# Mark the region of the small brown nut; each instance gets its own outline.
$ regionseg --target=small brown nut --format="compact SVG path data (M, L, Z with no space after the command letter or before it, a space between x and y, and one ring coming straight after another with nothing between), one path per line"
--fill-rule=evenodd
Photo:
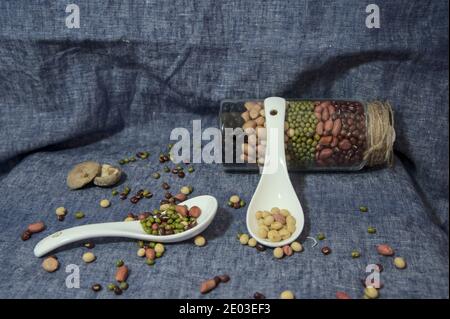
M180 193L176 195L175 194L174 198L179 201L182 202L186 200L187 199L187 195L182 193Z
M45 229L45 225L42 221L38 221L40 222L33 223L28 226L27 231L31 233L32 234L40 232L44 230Z
M101 167L101 171L100 176L95 177L93 181L95 185L103 187L111 186L116 184L116 183L120 181L121 176L122 172L119 168L114 167L108 164L103 164Z
M76 165L69 173L67 177L67 184L69 188L73 189L77 189L81 188L89 183L93 181L93 179L101 173L101 166L98 162L88 161L87 162L83 162Z
M385 244L381 244L377 246L377 252L381 255L386 256L390 256L394 255L394 251L389 245Z
M116 281L121 282L125 282L128 277L128 275L129 271L127 266L125 265L123 265L119 267L118 266L115 277Z
M152 248L149 248L145 249L145 255L147 259L152 259L153 261L156 257L156 253L154 249Z
M201 283L200 290L201 293L204 294L208 293L209 292L215 288L216 288L217 284L215 280L214 279L210 279Z
M290 256L293 254L293 249L288 245L284 245L286 246L282 246L284 247L282 248L285 255Z
M189 216L196 218L198 218L201 214L201 209L197 206L192 206L189 210Z
M56 271L59 267L59 263L57 259L54 257L49 257L45 259L44 259L42 263L42 266L44 270L48 272L52 272Z
M188 210L186 206L182 205L176 205L175 208L176 212L184 217L188 216Z

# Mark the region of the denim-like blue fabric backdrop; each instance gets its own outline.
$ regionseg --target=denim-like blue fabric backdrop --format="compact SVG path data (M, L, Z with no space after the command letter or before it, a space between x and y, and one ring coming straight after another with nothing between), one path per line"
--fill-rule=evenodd
M106 291L96 294L88 288L94 281L106 285L114 279L115 260L122 259L130 266L129 289L122 297L139 298L248 298L257 290L275 299L282 290L291 289L300 298L333 298L337 290L345 290L354 298L361 297L365 265L376 262L384 264L382 298L448 298L448 1L376 1L381 11L381 29L368 29L365 25L367 1L147 1L140 4L123 1L79 1L81 29L68 29L65 25L67 1L0 1L0 32L0 251L2 262L0 269L0 297L99 298L115 297ZM304 252L282 260L274 260L269 250L263 253L237 244L235 233L245 230L245 209L233 210L225 206L228 196L237 192L248 202L259 178L257 174L226 174L220 165L197 165L197 170L182 180L169 176L156 181L148 176L159 168L156 155L168 143L170 130L176 126L191 127L192 119L202 119L203 126L217 126L219 100L226 98L262 98L274 95L289 97L327 97L389 100L396 111L396 166L392 169L366 170L358 173L290 174L306 213L305 235L326 234L327 239L314 248L306 240ZM86 249L79 244L57 251L62 268L54 274L45 273L31 251L37 241L60 228L96 222L122 220L128 212L136 213L156 206L163 193L159 185L165 179L176 189L183 184L195 185L195 194L209 193L217 196L220 206L217 217L205 234L209 242L203 249L189 242L168 246L165 256L150 268L136 254L136 243L130 240L99 240L94 250L98 261L85 265L80 258ZM110 198L111 189L91 188L70 192L65 185L66 173L76 163L87 159L112 163L138 150L149 150L152 154L150 161L139 161L124 167L128 186L150 188L156 195L135 205L113 197L110 209L100 209L99 199ZM387 241L409 263L406 270L395 270L391 260L377 255L373 245ZM206 296L199 295L198 286L201 281L219 273L229 273L232 280ZM20 241L20 234L27 224L37 220L45 220L48 229L25 242ZM67 264L80 265L81 289L68 289L65 285ZM64 223L56 220L55 209L64 205L70 212ZM320 246L329 245L333 251L328 257L321 254ZM350 253L354 248L362 251L361 259L351 259ZM73 213L78 210L85 211L86 219L76 220ZM369 206L369 213L361 214L357 208L361 204ZM377 235L367 235L367 226L377 227Z

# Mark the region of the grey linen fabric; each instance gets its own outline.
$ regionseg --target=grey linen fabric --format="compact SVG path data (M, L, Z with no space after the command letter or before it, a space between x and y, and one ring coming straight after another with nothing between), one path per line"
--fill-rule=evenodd
M88 288L95 282L105 285L114 280L115 260L122 259L130 266L129 288L120 298L250 298L256 290L274 299L285 289L292 289L298 298L333 298L337 290L347 291L354 299L362 296L362 280L367 263L383 263L382 298L448 298L448 1L377 1L381 11L381 29L367 29L365 23L367 2L361 1L148 1L144 2L76 1L81 10L81 29L68 29L65 25L65 1L1 1L0 6L0 252L3 262L0 272L0 298L109 298L114 296L106 291L96 294ZM245 209L233 210L226 206L227 197L236 192L249 201L259 179L257 174L228 174L218 165L201 164L183 180L165 174L158 182L148 176L161 168L156 157L168 142L173 127L191 127L193 119L201 119L204 127L217 126L219 100L226 98L262 98L275 95L289 97L357 98L363 100L388 99L395 108L397 137L395 167L390 169L367 169L357 173L302 174L292 173L291 177L305 210L306 225L302 238L306 251L280 261L272 259L271 250L260 253L236 242L236 233L245 231ZM209 194L216 196L220 204L216 219L204 234L209 244L202 249L189 242L167 245L167 251L154 267L147 266L136 254L136 242L124 239L96 239L97 262L85 265L80 258L86 249L77 243L56 252L62 268L53 274L45 273L31 251L38 240L59 229L89 223L122 220L128 212L136 213L156 207L163 193L159 185L164 180L170 182L174 190L187 183L195 187L194 195ZM66 174L73 165L86 159L112 163L139 150L151 150L151 159L123 166L128 179L119 187L150 188L156 195L135 205L113 198L111 208L103 209L98 205L100 198L110 198L111 190L93 187L70 192L65 185ZM391 259L379 256L373 246L387 242L409 263L405 270L396 270ZM221 273L228 273L232 280L205 296L200 295L198 288L201 281ZM37 220L44 220L48 229L23 243L19 237L27 224ZM65 267L70 264L80 265L81 289L67 288ZM64 222L57 222L54 209L64 205L70 212ZM305 237L325 233L327 238L314 248ZM321 255L320 248L326 244L334 251L328 256ZM86 219L76 220L73 213L78 210L85 211ZM361 259L351 259L350 254L355 248L361 251ZM363 214L358 211L358 205L367 205L370 212ZM377 227L377 235L368 235L367 226Z

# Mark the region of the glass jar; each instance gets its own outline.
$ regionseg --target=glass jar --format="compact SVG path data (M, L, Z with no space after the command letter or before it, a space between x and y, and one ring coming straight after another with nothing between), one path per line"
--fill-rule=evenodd
M366 103L354 100L306 99L286 99L285 131L285 146L288 169L292 171L298 171L359 170L366 166L392 164L392 153L395 136L393 125L393 113L389 103L376 102ZM222 100L220 110L220 127L222 131L222 136L228 136L233 130L233 139L224 138L223 153L223 163L226 171L247 170L256 170L264 164L265 142L265 118L263 100ZM230 156L225 156L225 152L234 149L233 161L229 160ZM225 145L228 141L232 141L233 145Z

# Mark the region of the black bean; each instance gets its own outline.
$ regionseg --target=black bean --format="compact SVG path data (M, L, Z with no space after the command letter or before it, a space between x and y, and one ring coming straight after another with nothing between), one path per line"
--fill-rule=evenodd
M116 295L121 295L122 293L122 289L118 288L120 287L115 286L113 290Z
M266 247L259 243L257 243L255 247L258 251L265 251L266 249Z
M102 286L99 284L96 284L92 285L91 289L95 292L98 292L102 290Z

